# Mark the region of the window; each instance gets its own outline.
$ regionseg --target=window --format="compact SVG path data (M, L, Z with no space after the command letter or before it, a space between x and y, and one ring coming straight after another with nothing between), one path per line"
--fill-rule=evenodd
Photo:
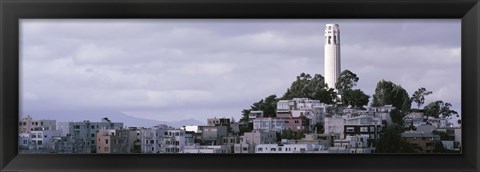
M360 127L360 132L368 132L368 127Z
M295 123L299 123L299 121L297 120L295 120Z
M271 148L271 151L276 151L276 148Z
M247 147L243 147L243 151L247 151ZM259 149L260 149L260 148L259 147Z
M174 142L177 144L175 145L179 145L179 141Z
M107 139L105 139L105 144L108 144L109 140Z
M354 132L354 127L348 127L346 128L347 132Z
M95 138L95 134L91 134L92 139L94 136Z
M370 132L374 132L375 131L375 127L373 126L370 127Z
M37 143L38 145L42 145L43 143L40 139Z
M91 129L94 129L96 127L93 125L92 124Z
M109 151L109 147L104 147L104 151L107 152Z
M256 150L258 151L263 151L263 147L262 149L261 147Z

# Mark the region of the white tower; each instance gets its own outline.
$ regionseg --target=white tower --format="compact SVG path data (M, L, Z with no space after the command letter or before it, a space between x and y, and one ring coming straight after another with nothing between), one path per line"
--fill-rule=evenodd
M341 72L340 53L340 34L339 25L337 24L326 24L325 29L325 55L324 57L325 61L324 65L325 73L325 82L328 86L330 88L335 88L335 84Z

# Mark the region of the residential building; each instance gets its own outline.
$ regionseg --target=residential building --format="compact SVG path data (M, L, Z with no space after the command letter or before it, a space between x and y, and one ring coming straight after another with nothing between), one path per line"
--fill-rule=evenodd
M334 142L334 146L328 148L328 152L331 153L351 153L353 154L360 153L364 154L373 153L376 151L376 148L371 145L368 141L369 139L369 135L347 135L345 139L335 140Z
M253 129L256 130L270 131L281 132L285 129L284 124L285 126L286 120L283 118L264 117L259 117L253 120Z
M332 116L327 116L325 119L324 130L324 134L331 134L331 133L335 134L339 134L340 138L345 138L344 135L344 130L345 118L342 116L334 115Z
M299 140L288 140L287 143L290 144L316 144L321 145L324 147L332 147L334 143L334 140L336 140L340 139L340 134L338 133L330 133L328 134L305 134L305 137Z
M45 119L39 120L33 120L31 116L27 115L19 120L19 130L18 128L19 134L24 133L29 133L35 128L43 128L43 130L56 130L56 120L43 120Z
M186 146L180 153L198 154L199 153L210 153L223 154L227 154L232 153L231 150L230 146L226 145L193 145L189 146Z
M383 131L383 126L381 120L377 118L370 116L365 115L362 115L358 116L352 116L348 117L345 119L344 128L344 135L346 136L365 135L369 136L368 141L370 146L374 141L380 138L380 135Z
M314 144L260 144L255 147L255 153L328 153L327 148L323 147L322 145Z
M264 117L264 115L263 111L250 111L249 116L249 120L252 120L258 117Z
M61 136L71 137L76 140L77 146L74 146L79 149L75 151L79 153L89 153L97 151L96 144L96 134L102 129L123 129L123 123L119 122L111 122L108 118L104 118L99 122L91 122L87 120L80 122L59 122L59 128L61 131Z
M227 136L228 130L228 126L201 126L201 144L204 145L222 145L222 141L223 137Z
M137 134L136 130L126 129L111 129L107 130L101 129L96 135L97 144L96 145L96 153L130 153L134 148L134 143L137 139Z
M56 130L45 130L42 128L35 128L31 131L30 132L30 140L29 149L32 150L45 150L49 148L45 145L54 137L60 136L60 131Z
M214 117L216 118L208 118L207 121L207 125L210 126L229 126L231 122L230 123L230 118L218 118Z
M251 132L245 132L243 136L240 136L240 143L234 145L234 153L254 153L255 151L255 146L261 144L271 144L276 143L276 132L274 131L270 131L254 130Z
M437 141L440 141L440 136L437 135L432 133L427 133L412 131L407 131L403 133L402 132L401 136L403 139L413 145L417 152L426 153L430 153L434 151L435 149L435 145Z
M306 117L302 116L297 117L283 118L284 122L283 127L285 130L290 130L297 133L310 131L309 128L309 121Z

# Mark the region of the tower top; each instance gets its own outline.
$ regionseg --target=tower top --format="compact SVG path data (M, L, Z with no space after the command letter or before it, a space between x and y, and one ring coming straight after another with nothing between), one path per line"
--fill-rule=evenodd
M325 45L339 45L340 43L340 32L339 25L337 24L326 24L325 29Z
M331 30L338 30L339 29L339 25L337 24L326 24L325 29L326 31Z

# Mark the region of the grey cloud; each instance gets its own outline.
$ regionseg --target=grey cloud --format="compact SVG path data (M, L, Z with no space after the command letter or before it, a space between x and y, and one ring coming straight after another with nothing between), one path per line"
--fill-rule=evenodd
M411 93L418 87L423 86L435 92L426 100L441 99L460 106L460 95L460 24L459 20L395 20L391 21L385 20L73 20L22 20L22 80L22 103L24 110L72 109L99 108L127 112L132 115L153 118L160 120L175 120L182 117L204 120L207 116L224 114L238 118L241 110L248 107L252 103L272 94L282 95L300 72L323 74L323 28L325 23L340 23L342 35L342 68L351 70L360 76L358 87L372 95L377 82L382 79L390 80L403 86Z

